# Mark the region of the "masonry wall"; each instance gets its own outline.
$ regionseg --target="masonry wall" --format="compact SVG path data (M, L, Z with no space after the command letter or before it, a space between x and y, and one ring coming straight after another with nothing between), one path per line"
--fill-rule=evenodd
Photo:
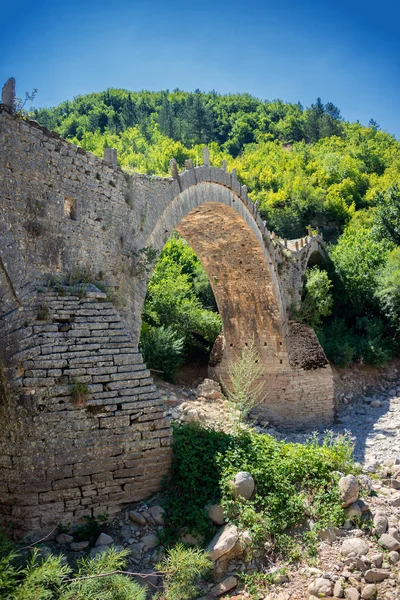
M160 196L171 180L144 176L125 177L121 170L109 165L97 157L67 142L55 134L31 122L12 116L0 105L0 254L1 258L0 271L5 269L16 296L21 300L31 289L30 284L52 273L74 274L80 269L89 270L94 279L106 279L118 288L120 312L131 333L136 333L140 329L134 320L141 315L141 303L146 287L146 279L136 275L139 248L144 247L149 228L159 208L153 198ZM65 215L65 209L73 203L73 219ZM0 303L0 315L8 310L10 303Z
M79 297L66 287L56 292L46 289L26 302L24 308L2 319L3 363L6 367L7 388L0 393L2 434L0 440L0 524L7 526L12 522L17 533L27 529L41 530L60 522L68 523L77 521L85 515L115 514L123 504L135 502L158 490L162 475L166 474L169 465L171 433L169 420L164 417L164 406L139 353L113 306L99 290L90 285L86 290L79 289ZM82 392L81 396L74 396L74 390Z

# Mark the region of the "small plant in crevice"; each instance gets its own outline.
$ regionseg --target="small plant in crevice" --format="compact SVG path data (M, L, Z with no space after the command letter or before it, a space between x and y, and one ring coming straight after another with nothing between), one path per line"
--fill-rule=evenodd
M9 393L7 380L6 371L4 366L1 360L0 361L0 404L6 404L6 403L9 398Z
M80 407L85 406L89 397L90 393L88 385L86 383L82 382L77 378L74 381L71 391L71 395L73 402L76 407Z
M33 102L39 89L35 88L30 93L25 91L25 97L23 98L15 97L14 102L13 110L16 115L22 117L30 117L30 111L27 111L25 108L28 102Z
M139 276L145 274L149 274L153 267L158 255L158 251L150 246L146 246L137 250L132 250L128 253L131 259L131 275L135 276Z
M50 317L50 311L48 306L47 303L41 303L39 306L37 316L37 320L40 321L47 321Z
M107 522L109 517L108 513L104 513L96 516L86 515L83 517L84 523L78 526L75 536L78 541L90 541L93 545L96 540Z

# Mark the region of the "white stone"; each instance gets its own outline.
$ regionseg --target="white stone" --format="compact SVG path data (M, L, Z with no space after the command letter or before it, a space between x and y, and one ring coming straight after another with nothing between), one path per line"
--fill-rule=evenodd
M238 528L234 525L225 525L214 537L208 545L207 550L210 554L212 560L214 561L218 559L225 554L231 551L239 540L239 532Z
M320 598L332 596L332 583L330 580L323 578L318 578L308 586L308 592L312 595Z
M233 487L235 499L236 498L250 499L252 497L255 487L255 483L253 478L250 473L246 472L240 472L235 475L233 482Z
M367 542L359 538L348 538L343 541L341 548L341 553L343 556L347 556L352 553L359 557L367 554L369 550L369 546Z
M359 492L359 485L357 479L352 475L348 475L345 477L341 477L338 484L339 485L340 495L343 507L347 507L356 502L358 498Z
M220 526L225 524L225 519L223 511L222 506L218 504L216 505L210 505L206 507L208 514L209 517L213 524Z

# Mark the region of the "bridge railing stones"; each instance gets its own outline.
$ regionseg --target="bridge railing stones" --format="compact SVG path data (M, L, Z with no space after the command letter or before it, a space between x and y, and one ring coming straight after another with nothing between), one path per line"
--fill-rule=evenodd
M273 232L269 231L259 212L259 201L257 200L253 203L248 194L248 190L246 185L241 185L237 178L236 169L231 170L228 179L223 175L226 171L226 160L223 160L220 168L211 166L210 161L210 155L208 147L204 146L202 151L203 161L203 165L194 167L192 161L185 161L186 171L179 173L177 162L173 157L170 162L170 169L172 177L177 183L180 191L181 192L188 187L202 181L212 181L231 188L238 196L242 202L253 216L260 230L267 245L269 245L271 240L277 243L285 249L291 252L294 256L299 253L304 254L313 242L317 242L321 249L321 253L325 258L325 244L317 226L315 234L310 226L308 226L308 236L296 239L283 239L279 237ZM275 256L277 263L280 263L280 256Z

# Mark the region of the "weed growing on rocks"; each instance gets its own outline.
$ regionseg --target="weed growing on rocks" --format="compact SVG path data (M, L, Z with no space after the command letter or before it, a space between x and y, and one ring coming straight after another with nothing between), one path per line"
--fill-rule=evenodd
M308 530L307 521L316 523L314 533L307 532L300 540L308 546L312 557L318 530L342 524L345 520L338 489L339 472L348 473L354 469L352 458L352 447L347 437L334 440L328 435L320 446L314 437L305 444L279 442L270 436L249 431L245 431L232 435L205 429L197 425L175 427L174 433L174 456L170 475L166 485L167 497L167 510L166 533L167 541L177 540L184 531L194 535L210 537L214 531L204 506L221 502L227 520L249 531L255 545L263 545L267 541L271 552L279 552L295 560L299 550L297 539L301 534L301 529ZM255 491L250 501L235 497L231 482L237 472L249 472L255 480Z

